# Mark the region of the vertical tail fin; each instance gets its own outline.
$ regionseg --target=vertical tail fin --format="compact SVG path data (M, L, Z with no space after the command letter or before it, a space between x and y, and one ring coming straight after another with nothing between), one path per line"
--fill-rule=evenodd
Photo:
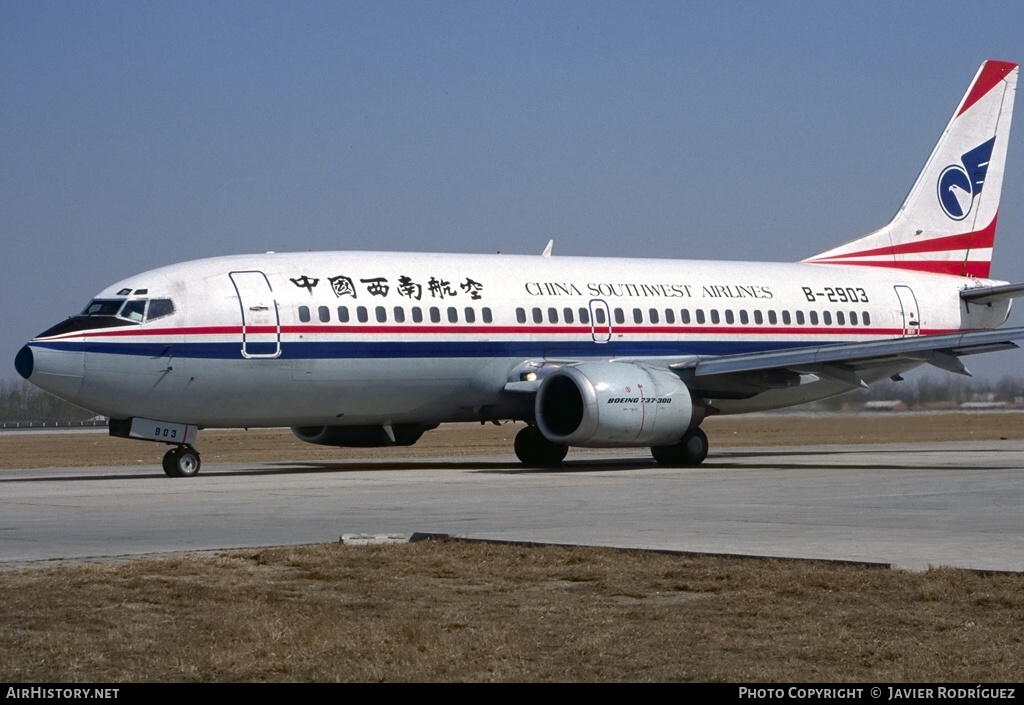
M986 278L989 276L1018 68L1014 63L990 60L982 65L903 204L888 225L864 237L805 260L809 263L873 266Z

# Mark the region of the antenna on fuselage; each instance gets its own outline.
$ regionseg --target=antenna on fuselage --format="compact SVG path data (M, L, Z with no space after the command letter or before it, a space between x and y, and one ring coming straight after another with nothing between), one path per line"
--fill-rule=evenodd
M549 257L552 255L553 245L553 238L547 244L542 253L541 257Z

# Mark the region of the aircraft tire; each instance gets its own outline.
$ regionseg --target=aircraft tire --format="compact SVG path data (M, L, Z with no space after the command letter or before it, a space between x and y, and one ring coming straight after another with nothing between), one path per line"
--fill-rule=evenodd
M527 426L518 433L514 442L515 453L520 461L527 467L556 467L562 464L569 447L553 443L546 438L536 426Z
M170 477L192 477L199 473L201 462L199 453L189 446L182 446L169 450L163 457L162 465L165 473Z
M162 467L165 474L169 477L178 477L176 466L175 449L171 449L165 453L162 459Z
M657 446L651 448L652 455L657 463L672 466L693 466L701 464L707 456L709 448L709 442L705 433L698 427L687 432L677 444L670 446Z

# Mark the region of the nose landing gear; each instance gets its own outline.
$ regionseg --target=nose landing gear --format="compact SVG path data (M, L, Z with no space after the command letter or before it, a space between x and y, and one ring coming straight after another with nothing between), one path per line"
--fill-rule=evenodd
M171 449L163 456L162 466L166 475L170 477L193 477L199 472L201 465L200 454L190 445L182 445Z

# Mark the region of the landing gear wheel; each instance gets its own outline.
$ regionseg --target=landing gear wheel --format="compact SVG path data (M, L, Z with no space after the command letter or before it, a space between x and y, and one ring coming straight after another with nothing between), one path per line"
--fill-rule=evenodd
M671 466L690 465L698 465L702 463L708 454L709 444L706 434L699 427L691 430L676 444L671 446L657 446L651 448L652 454L657 463Z
M193 477L199 472L201 465L199 453L193 448L189 446L179 446L168 451L163 457L162 466L165 474L171 477Z
M568 447L551 442L545 437L536 426L527 426L518 433L514 442L514 450L519 460L527 467L556 467L560 465L568 452Z

